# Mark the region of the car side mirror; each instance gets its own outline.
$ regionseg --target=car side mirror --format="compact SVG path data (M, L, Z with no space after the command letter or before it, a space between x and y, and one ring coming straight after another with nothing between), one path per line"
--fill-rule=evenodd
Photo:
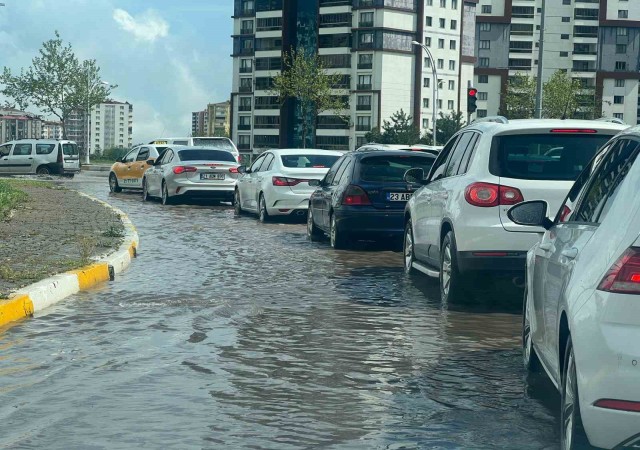
M540 200L521 202L511 208L507 213L508 218L513 222L520 225L529 226L535 226L542 227L547 230L553 226L553 222L547 218L548 204L546 201Z
M148 159L146 162L146 164L151 166L154 165L155 161L155 159Z
M406 171L403 178L405 182L415 184L426 184L424 179L425 175L424 173L424 169L420 168L413 168Z
M247 167L243 165L242 165L237 168L238 172L242 174L247 173Z
M321 184L321 180L313 179L308 182L309 186L314 187L319 187Z

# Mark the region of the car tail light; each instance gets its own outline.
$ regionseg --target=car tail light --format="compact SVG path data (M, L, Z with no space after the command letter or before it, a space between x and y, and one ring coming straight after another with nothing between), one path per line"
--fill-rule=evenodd
M177 166L173 168L173 173L176 174L181 174L187 172L196 172L197 170L197 168L196 167L188 166Z
M238 169L234 167L230 167L232 168L229 168L229 172L232 173L236 174L239 173Z
M272 184L275 186L294 186L301 183L310 181L306 179L300 179L274 176L273 178L272 176Z
M614 293L633 294L640 294L640 248L632 247L625 251L621 257L616 261L606 274L598 287L598 290Z
M597 133L597 130L591 129L553 129L552 128L551 133L580 133L593 134Z
M640 412L640 402L627 401L621 400L606 399L602 399L595 402L594 406L607 409L611 409L623 411L636 412Z
M501 205L515 205L525 200L522 193L516 188L488 183L482 183L478 182L468 186L465 191L465 198L470 205L481 207L493 207Z
M349 185L345 191L343 198L342 204L350 206L363 205L371 205L371 201L370 201L368 196L364 189L359 186L355 185Z
M572 211L571 210L568 206L564 205L562 210L560 214L559 221L561 222L565 222L568 218Z

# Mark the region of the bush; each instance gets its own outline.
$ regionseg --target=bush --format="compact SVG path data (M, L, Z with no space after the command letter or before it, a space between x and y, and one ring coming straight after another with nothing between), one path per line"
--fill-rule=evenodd
M125 148L111 148L109 149L105 149L103 153L102 154L102 159L115 162L116 160L120 159L126 155L127 152L128 154L129 149Z

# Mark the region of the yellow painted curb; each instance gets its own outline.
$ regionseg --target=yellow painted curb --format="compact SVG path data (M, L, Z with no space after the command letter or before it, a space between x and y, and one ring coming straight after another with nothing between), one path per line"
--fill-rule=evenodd
M8 300L0 300L0 326L27 317L32 316L34 311L34 306L31 298L27 295L22 295Z
M79 270L68 272L76 275L78 279L78 283L80 291L85 290L94 286L99 283L110 280L109 267L108 263L97 263Z

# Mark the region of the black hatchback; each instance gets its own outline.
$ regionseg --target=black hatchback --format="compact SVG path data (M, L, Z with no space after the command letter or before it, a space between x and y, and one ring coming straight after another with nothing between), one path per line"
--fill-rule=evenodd
M345 248L351 240L376 240L393 238L401 241L404 231L403 215L405 206L412 193L422 185L408 183L403 179L406 171L413 168L421 168L427 175L435 159L435 155L427 153L398 150L382 150L369 149L346 153L331 168L321 181L311 181L317 188L310 198L307 229L308 236L313 240L328 234L333 248Z

